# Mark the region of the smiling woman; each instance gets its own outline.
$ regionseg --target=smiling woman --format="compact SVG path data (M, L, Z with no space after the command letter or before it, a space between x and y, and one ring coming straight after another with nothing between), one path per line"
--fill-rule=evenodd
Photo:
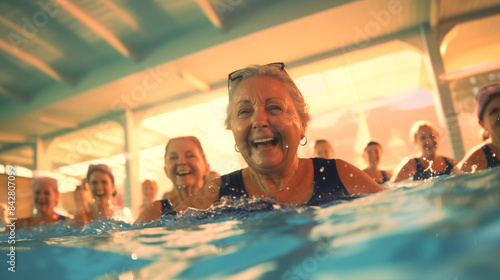
M229 100L227 110L226 127L232 131L236 144L235 149L240 152L248 167L223 176L214 180L188 199L174 210L181 211L189 207L205 209L211 206L216 200L226 196L233 197L258 197L263 199L272 198L279 201L299 204L316 205L326 199L333 199L356 194L368 194L384 190L366 174L354 166L340 159L298 158L298 146L305 137L306 129L311 117L308 112L308 107L301 93L286 71L284 63L273 63L266 65L254 65L231 73L228 78Z
M208 177L210 173L210 166L206 160L206 157L200 141L195 136L183 136L181 137L171 138L168 142L165 149L164 164L164 172L174 185L173 190L167 194L165 199L155 201L145 208L141 213L136 222L143 221L149 221L154 220L161 216L170 212L173 208L177 206L202 187L205 181Z
M32 186L34 197L34 202L36 213L29 218L17 220L17 227L31 227L38 226L42 224L49 224L71 219L71 217L62 215L57 212L56 208L58 205L60 197L57 180L49 177L42 177L38 178L34 178L32 182Z
M439 146L440 139L438 130L428 121L421 120L414 123L410 130L410 135L416 147L420 150L420 154L418 157L409 159L396 173L392 181L397 182L403 181L412 178L412 180L423 180L442 175L450 175L457 163L453 158L441 156L436 153Z

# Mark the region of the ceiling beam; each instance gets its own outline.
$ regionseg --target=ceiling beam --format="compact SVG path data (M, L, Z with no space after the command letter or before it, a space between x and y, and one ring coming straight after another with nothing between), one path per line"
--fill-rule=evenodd
M38 58L10 44L5 41L0 39L0 49L6 52L16 58L22 61L39 70L43 73L47 75L55 80L60 82L64 82L72 86L75 83L70 79L61 74L46 63Z
M9 133L0 132L0 142L15 143L23 143L27 141L27 138L23 135L19 134Z
M72 128L74 129L78 127L78 123L57 117L45 114L40 116L39 120L44 123L53 125L58 127L65 128Z
M129 47L124 44L120 38L119 38L111 31L80 8L70 1L62 0L57 0L58 4L82 23L95 32L116 50L124 56L130 58L134 59L135 61L139 61L138 55Z
M127 23L130 27L139 32L144 33L144 31L139 25L135 19L130 15L130 13L124 10L119 6L112 1L110 0L99 0L102 2L106 5L116 13L120 19Z
M497 6L486 9L451 18L441 20L439 24L439 32L440 38L439 42L441 42L448 32L455 26L461 23L474 20L485 18L491 16L495 16L500 14L500 6Z
M500 69L500 60L495 60L497 61L492 61L463 68L452 72L444 73L438 76L441 82L448 82L464 78L483 73Z
M26 103L29 101L29 98L25 95L21 93L12 91L8 89L7 89L0 85L0 94L16 100Z
M196 0L196 1L204 13L207 18L209 19L213 26L220 29L224 29L225 27L221 18L215 10L213 6L210 2L209 0Z
M49 43L37 36L36 33L32 33L28 39L33 41L40 46L41 46L45 49L55 54L60 57L65 57L63 53L58 49ZM16 35L22 36L25 32L22 28L4 17L0 15L0 22L9 27L17 33ZM11 34L10 32L6 35L8 36Z

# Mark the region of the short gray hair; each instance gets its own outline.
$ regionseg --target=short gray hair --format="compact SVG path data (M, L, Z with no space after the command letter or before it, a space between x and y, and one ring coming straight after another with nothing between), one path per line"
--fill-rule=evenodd
M227 129L231 129L232 103L235 91L241 82L249 78L266 77L270 77L282 82L288 91L305 129L311 120L309 112L309 106L305 101L302 94L294 82L285 70L281 70L275 66L269 65L251 65L238 71L238 78L232 81L229 81L231 85L228 98L228 105L226 109L226 115L225 124Z

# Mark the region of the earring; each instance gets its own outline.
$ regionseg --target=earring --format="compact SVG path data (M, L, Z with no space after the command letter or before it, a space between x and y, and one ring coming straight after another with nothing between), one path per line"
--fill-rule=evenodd
M239 153L240 152L237 147L235 143L234 147L235 151Z
M305 138L305 143L301 144L303 143L298 143L302 146L305 146L307 143L307 137L306 135L303 139Z

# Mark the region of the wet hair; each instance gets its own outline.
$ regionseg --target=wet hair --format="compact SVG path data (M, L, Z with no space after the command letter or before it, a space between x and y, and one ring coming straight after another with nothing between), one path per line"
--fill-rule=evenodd
M198 148L205 162L207 162L205 154L203 149L201 143L197 137L193 136L179 136L181 137L170 138L166 145L164 157L164 160L167 156L167 154L169 146L173 141L180 140L187 140L193 142Z
M382 151L383 151L382 145L380 144L381 143L375 140L371 140L371 141L367 143L366 147L364 149L365 153L366 151L367 150L369 146L374 145L375 145L379 146Z
M267 65L252 65L238 71L238 78L229 82L232 84L228 94L228 105L226 109L226 116L225 123L227 130L231 129L232 103L235 91L241 82L249 78L270 77L282 82L287 89L305 129L311 120L309 112L309 106L305 101L302 94L294 82L285 70L281 70L275 66Z
M437 137L438 135L439 137L439 132L435 126L430 122L425 120L420 120L413 124L410 130L410 139L415 145L418 131L422 128L427 127L433 130Z

